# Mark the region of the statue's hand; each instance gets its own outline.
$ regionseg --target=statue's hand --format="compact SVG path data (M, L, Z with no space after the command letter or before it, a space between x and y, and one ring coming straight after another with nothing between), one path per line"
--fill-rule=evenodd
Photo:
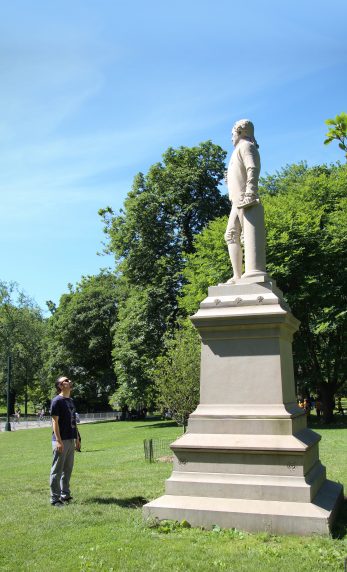
M254 196L245 196L243 200L237 206L237 208L248 208L256 204L259 204L260 201L259 200L256 196L252 195Z

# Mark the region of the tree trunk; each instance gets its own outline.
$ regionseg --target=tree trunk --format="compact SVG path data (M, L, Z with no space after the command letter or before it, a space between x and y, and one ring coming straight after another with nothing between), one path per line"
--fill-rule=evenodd
M332 423L334 419L335 397L335 387L331 384L327 383L323 383L319 385L319 389L321 396L322 400L323 416L323 420L325 424Z

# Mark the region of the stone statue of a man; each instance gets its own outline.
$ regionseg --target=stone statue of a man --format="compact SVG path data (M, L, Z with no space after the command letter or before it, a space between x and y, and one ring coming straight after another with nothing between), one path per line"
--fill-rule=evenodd
M257 142L254 137L254 125L249 119L243 119L236 122L232 130L232 142L235 148L231 157L227 173L227 185L232 206L225 234L229 255L233 270L233 276L227 283L233 283L241 278L254 276L265 275L265 237L263 211L258 194L258 183L261 165ZM242 262L243 258L241 242L244 242L245 258L245 274L242 276Z

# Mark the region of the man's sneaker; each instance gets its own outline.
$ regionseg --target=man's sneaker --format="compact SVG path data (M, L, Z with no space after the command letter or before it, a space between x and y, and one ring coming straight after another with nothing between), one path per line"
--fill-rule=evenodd
M64 503L60 500L58 500L53 502L50 504L54 507L58 508L62 508L64 505Z
M72 501L73 499L72 495L67 497L60 497L60 502L63 503L68 503Z

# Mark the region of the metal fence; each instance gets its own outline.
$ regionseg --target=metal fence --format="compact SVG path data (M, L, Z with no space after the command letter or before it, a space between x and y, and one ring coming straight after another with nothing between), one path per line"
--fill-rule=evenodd
M122 412L120 411L111 411L113 412L91 413L79 414L80 421L83 422L90 422L100 420L120 420L122 416Z
M162 459L166 460L170 460L172 457L172 452L169 445L173 442L172 438L170 439L145 439L143 443L144 445L144 450L145 460L152 462Z
M19 419L15 416L11 416L10 420L11 426L11 430L28 429L42 427L47 427L51 425L51 420L50 416L39 416L35 417L31 416L26 417L22 415ZM91 413L79 414L80 423L90 423L100 421L109 421L113 420L116 421L120 420L122 415L121 411L112 411L114 412ZM4 431L7 418L5 417L0 417L0 431Z

